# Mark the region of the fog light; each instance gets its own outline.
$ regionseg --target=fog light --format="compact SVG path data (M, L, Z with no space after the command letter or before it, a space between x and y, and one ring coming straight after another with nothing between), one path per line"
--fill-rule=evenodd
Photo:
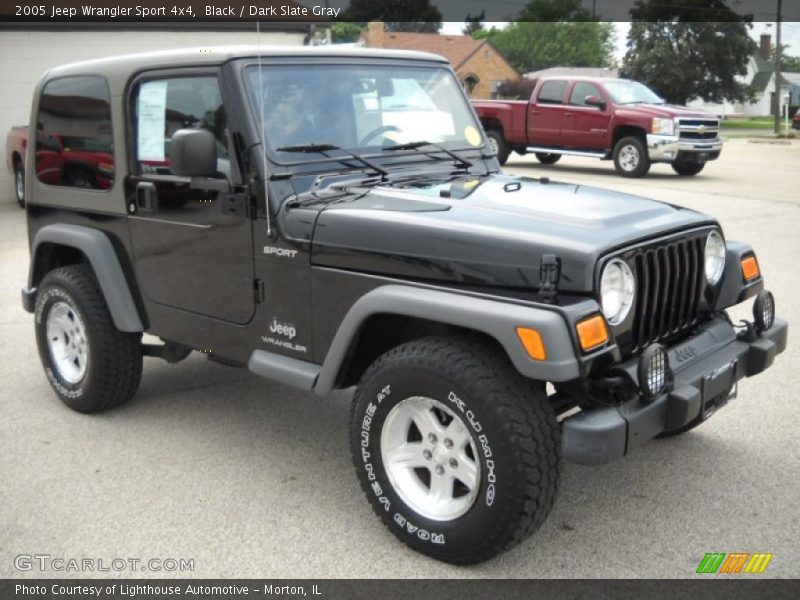
M757 296L754 303L753 310L756 328L759 333L772 327L775 317L775 304L773 295L768 290L762 290Z
M659 344L653 344L647 347L640 358L638 370L638 375L640 388L643 394L646 398L650 399L666 391L671 381L672 377L668 355L664 347Z

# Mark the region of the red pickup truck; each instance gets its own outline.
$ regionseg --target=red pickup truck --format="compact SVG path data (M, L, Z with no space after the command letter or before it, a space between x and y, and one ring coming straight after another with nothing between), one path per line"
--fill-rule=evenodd
M569 77L548 77L537 80L530 100L476 100L473 105L500 163L504 164L512 150L522 155L532 151L543 164L554 164L563 155L574 155L613 160L618 173L627 177L641 177L647 173L654 162L668 162L679 175L689 176L698 174L708 161L718 159L723 144L719 137L719 119L710 113L667 104L642 83L621 79Z
M36 175L40 181L48 184L91 189L109 189L113 183L114 163L110 146L80 135L69 135L40 131L36 135L35 159L36 165ZM25 160L28 141L28 126L14 126L7 135L6 146L7 167L14 173L16 197L21 207L25 207Z
M27 144L27 126L14 126L9 132L6 137L6 160L8 169L14 176L14 181L15 193L17 200L21 207L25 207L25 168L24 164Z

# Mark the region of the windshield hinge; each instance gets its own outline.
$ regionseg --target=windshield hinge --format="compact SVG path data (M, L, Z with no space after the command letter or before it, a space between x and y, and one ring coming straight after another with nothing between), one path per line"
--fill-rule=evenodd
M249 192L249 188L236 188L229 193L219 195L220 209L223 214L233 215L245 218L252 215L254 211L251 210L251 196Z
M260 279L256 278L253 282L253 296L255 304L261 304L265 299L264 282Z
M541 257L539 270L540 284L539 293L543 300L548 303L553 303L556 298L558 285L560 277L560 259L554 254L545 254Z

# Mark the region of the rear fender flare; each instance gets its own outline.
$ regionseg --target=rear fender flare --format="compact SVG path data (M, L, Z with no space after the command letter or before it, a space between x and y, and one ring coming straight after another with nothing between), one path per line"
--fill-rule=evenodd
M109 238L104 232L84 226L65 224L53 224L41 228L35 235L31 250L31 261L28 282L28 289L33 290L39 282L35 280L36 274L36 266L42 244L51 243L72 247L81 251L87 258L96 276L115 325L121 332L144 332L142 321L115 250Z

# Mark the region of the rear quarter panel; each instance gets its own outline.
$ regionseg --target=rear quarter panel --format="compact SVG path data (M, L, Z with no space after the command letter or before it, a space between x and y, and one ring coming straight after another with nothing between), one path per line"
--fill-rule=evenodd
M502 128L506 141L512 144L527 144L526 117L528 105L528 101L518 100L497 101L485 100L471 101L474 108L485 130L498 128L498 124Z
M27 126L13 126L6 136L6 160L9 171L13 171L13 158L16 153L24 162L25 158L25 151L27 144Z

